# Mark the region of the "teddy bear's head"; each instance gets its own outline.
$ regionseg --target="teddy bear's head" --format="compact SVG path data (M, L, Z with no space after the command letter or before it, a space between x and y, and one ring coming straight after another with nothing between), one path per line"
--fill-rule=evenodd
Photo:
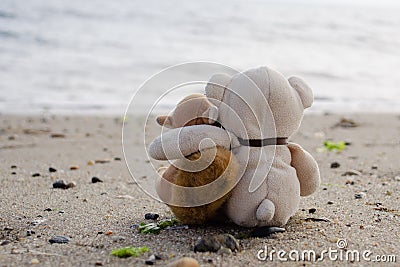
M313 101L313 94L311 89L301 78L293 77L286 79L281 73L266 67L262 67L255 69L251 69L243 73L239 73L233 76L229 76L224 74L216 74L211 78L206 87L206 94L212 103L217 107L217 111L213 110L212 113L218 113L218 120L225 128L231 131L237 136L244 139L259 139L279 137L288 137L294 133L298 128L301 122L304 110L312 105Z
M156 118L157 123L168 128L177 128L187 126L205 124L210 124L214 123L214 119L209 118L209 114L215 113L215 108L209 101L205 95L201 94L192 94L187 96L179 102L173 111L168 115L163 115Z

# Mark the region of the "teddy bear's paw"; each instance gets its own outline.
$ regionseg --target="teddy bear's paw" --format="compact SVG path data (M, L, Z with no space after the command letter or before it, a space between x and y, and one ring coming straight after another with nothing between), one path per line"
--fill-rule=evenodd
M271 221L273 219L275 212L275 205L268 199L264 199L258 207L256 212L256 216L257 220L267 222Z

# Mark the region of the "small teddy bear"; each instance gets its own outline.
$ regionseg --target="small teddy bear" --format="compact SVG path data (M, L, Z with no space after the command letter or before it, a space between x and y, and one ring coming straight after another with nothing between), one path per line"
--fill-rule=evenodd
M214 221L220 221L224 219L222 207L226 201L230 194L229 193L237 181L238 165L236 158L230 151L220 146L219 147L206 149L201 152L197 151L189 155L184 159L179 159L167 168L162 174L163 179L160 180L156 187L158 195L169 207L182 224L203 224ZM156 120L158 124L168 128L178 128L204 124L214 128L219 126L217 122L208 117L208 112L212 105L204 95L200 94L191 94L180 101L170 115L158 116ZM191 190L181 190L182 187L200 187L206 185L210 185L206 196L200 189L198 192ZM182 203L178 206L172 205L167 203ZM217 179L222 182L216 183L212 183ZM170 183L180 187L171 187ZM215 198L208 198L212 196Z
M225 130L219 129L213 130L203 125L194 125L173 130L154 140L149 148L150 156L155 159L179 159L196 151L201 147L205 149L218 145L230 149L237 158L240 172L238 176L239 181L232 190L225 206L225 210L228 218L238 225L248 227L277 226L285 225L298 208L300 196L308 196L316 191L320 183L320 175L318 166L314 158L298 144L287 141L299 127L303 116L304 110L313 104L313 94L311 88L299 77L286 78L280 73L268 67L259 67L232 76L224 74L217 74L212 77L205 89L207 98L212 104L208 111L203 112L219 122ZM214 142L203 142L210 139Z

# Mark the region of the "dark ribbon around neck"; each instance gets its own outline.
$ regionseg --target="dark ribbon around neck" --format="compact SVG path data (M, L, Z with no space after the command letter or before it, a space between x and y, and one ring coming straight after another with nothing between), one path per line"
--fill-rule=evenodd
M284 137L273 138L259 139L243 139L238 137L238 140L241 145L245 146L256 147L260 147L274 145L287 145L288 143L288 138Z

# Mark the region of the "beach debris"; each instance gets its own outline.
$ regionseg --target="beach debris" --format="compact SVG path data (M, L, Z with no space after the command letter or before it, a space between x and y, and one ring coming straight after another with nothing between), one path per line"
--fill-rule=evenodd
M311 208L307 211L311 214L316 212L316 208Z
M111 160L109 159L99 159L95 160L95 163L98 164L103 164L111 162Z
M100 178L96 177L92 177L91 182L94 183L103 182Z
M347 180L346 180L345 184L348 185L348 184L353 185L355 184L355 182L349 179Z
M334 151L332 150L340 151L344 150L346 147L346 142L344 141L335 142L331 141L325 141L323 144L325 149L328 151Z
M53 236L53 237L49 239L49 243L52 244L56 243L61 244L69 243L70 240L71 239L65 236Z
M76 186L76 183L75 182L71 182L67 183L63 180L58 180L53 183L53 188L66 189L72 188Z
M156 260L160 260L163 259L159 256L154 254L152 255L150 255L150 256L145 262L146 265L154 265L156 262Z
M0 245L0 246L4 246L9 244L12 242L8 240L5 240L1 242Z
M355 199L361 199L365 197L366 195L366 193L362 192L358 192L360 193L357 193L354 195Z
M340 118L342 119L332 127L335 128L339 127L344 128L351 128L358 127L359 125L358 123L351 119L344 118Z
M145 219L148 220L157 220L159 218L159 214L153 213L146 213L145 215Z
M269 237L273 234L287 231L284 229L286 228L276 227L272 227L266 226L264 227L260 227L256 228L251 232L251 236L256 237Z
M50 137L53 138L65 138L66 137L65 134L59 133L54 133L50 134Z
M52 173L57 172L57 169L53 168L54 167L49 167L49 172Z
M339 168L341 166L340 163L336 162L335 162L331 163L331 164L330 168L334 169L335 168Z
M73 165L68 168L71 170L78 170L79 168L79 166L75 165Z
M232 235L228 234L218 234L220 235L216 235L208 236L204 237L199 240L194 247L194 252L217 252L221 249L224 248L228 249L232 252L233 251L240 251L240 247L239 243Z
M168 264L167 267L200 267L200 266L197 260L193 258L189 257L184 257L180 259L179 259Z
M86 165L91 166L95 164L95 162L91 160L86 163L88 164Z
M111 255L121 258L136 257L137 257L144 253L149 251L149 248L145 246L141 247L125 247L118 249L114 249L111 251Z
M349 170L342 174L342 176L360 176L363 174L359 171L355 170Z
M318 218L311 217L304 219L305 221L310 222L331 222L329 219L325 218Z
M33 172L32 177L38 177L42 175L39 173L34 173Z
M177 219L173 218L171 219L169 219L161 220L156 223L140 223L137 229L138 229L138 232L143 234L147 234L151 233L152 234L158 234L162 229L166 229L170 227L174 226L180 222Z
M394 209L390 209L386 207L381 206L379 207L374 207L374 210L388 212L398 212L398 210Z

